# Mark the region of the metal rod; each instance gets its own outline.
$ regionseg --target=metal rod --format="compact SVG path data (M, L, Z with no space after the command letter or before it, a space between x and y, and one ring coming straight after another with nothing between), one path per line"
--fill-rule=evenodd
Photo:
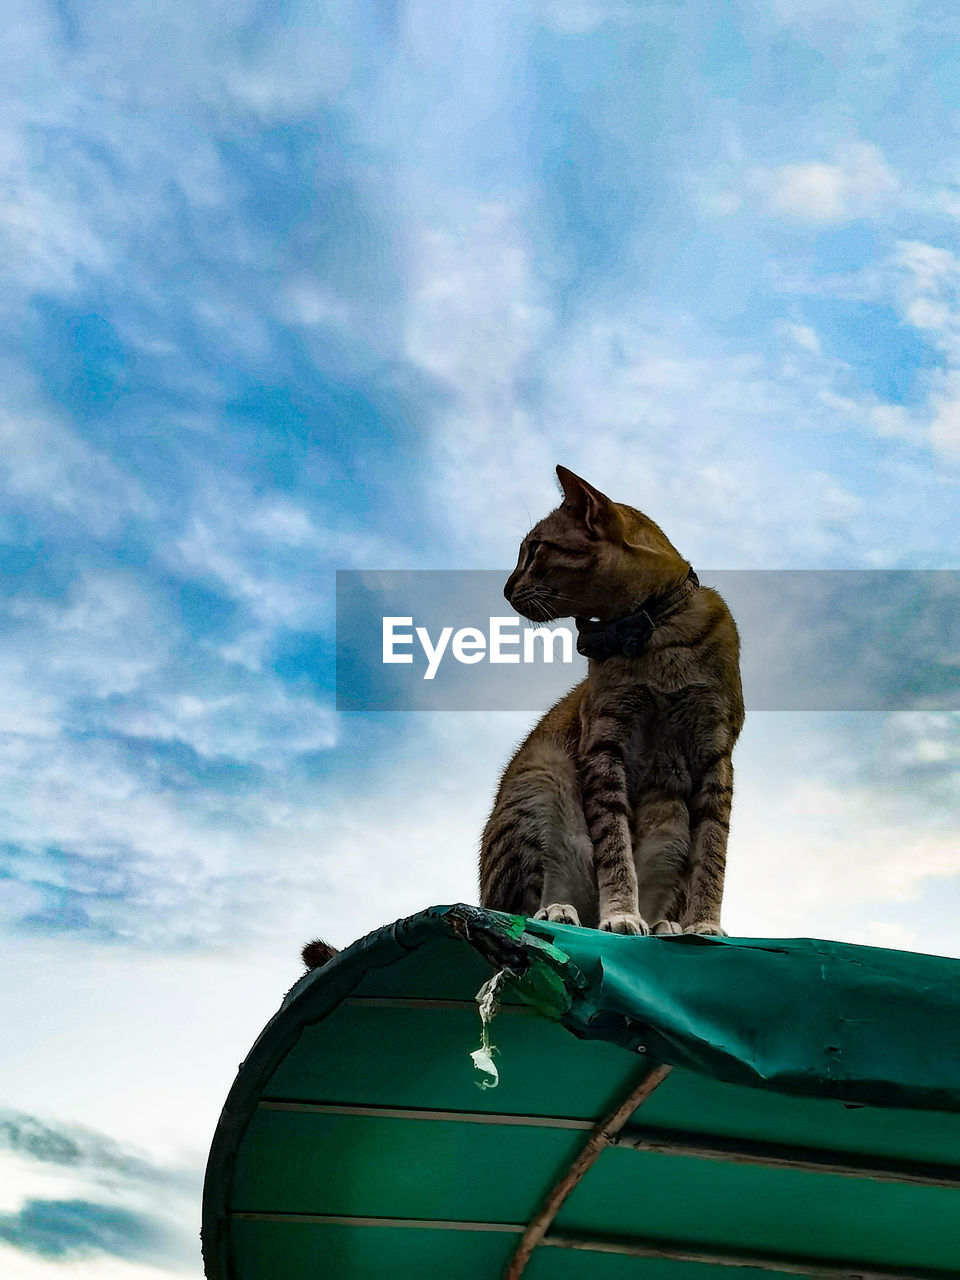
M900 1160L863 1159L851 1153L823 1152L809 1148L646 1127L635 1131L626 1127L609 1143L621 1149L730 1163L808 1172L868 1180L960 1189L960 1168L951 1165ZM262 1098L257 1105L264 1110L310 1114L544 1128L587 1132L595 1127L590 1119L510 1113L477 1112L421 1108L319 1103L290 1099Z
M797 1170L860 1179L960 1189L960 1167L893 1159L863 1159L853 1153L821 1152L815 1149L708 1135L700 1136L681 1131L659 1130L645 1128L636 1132L622 1131L614 1143L619 1147L639 1151L779 1169Z
M659 1065L649 1069L610 1113L596 1122L584 1146L547 1195L541 1207L529 1222L504 1274L504 1280L519 1280L533 1251L543 1239L567 1197L597 1160L602 1151L612 1143L621 1129L640 1105L650 1096L671 1071L671 1066Z
M407 1228L457 1231L464 1232L468 1231L519 1234L523 1231L523 1225L496 1222L399 1218L289 1212L233 1211L228 1215L233 1219L252 1221L295 1223L310 1225L341 1225L359 1227Z
M541 1127L555 1129L589 1131L595 1123L588 1119L503 1113L493 1113L378 1106L366 1106L316 1103L283 1099L261 1098L258 1107L265 1110L315 1114L322 1114L419 1121L436 1121L511 1126Z
M634 1239L619 1239L557 1233L551 1233L543 1239L542 1246L617 1254L623 1256L703 1264L721 1267L742 1268L804 1277L813 1280L952 1280L954 1273L924 1270L889 1269L855 1263L818 1261L769 1254L716 1252L689 1246Z
M808 1259L754 1252L741 1254L638 1238L622 1238L551 1232L541 1239L540 1246L743 1269L804 1277L808 1280L955 1280L956 1273L924 1269L889 1269L866 1264ZM353 1227L433 1230L521 1235L526 1229L520 1224L483 1221L418 1219L291 1212L274 1212L233 1210L229 1216L235 1220L312 1225L340 1225Z

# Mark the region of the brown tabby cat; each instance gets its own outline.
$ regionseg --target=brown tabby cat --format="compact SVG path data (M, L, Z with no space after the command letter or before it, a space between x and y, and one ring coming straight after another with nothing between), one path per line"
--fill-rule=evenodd
M565 502L533 528L521 544L518 563L503 592L516 612L536 622L576 616L580 651L590 658L587 677L541 719L507 766L481 841L481 904L514 913L627 934L696 932L721 935L720 914L733 781L731 755L743 722L738 630L717 592L700 586L692 569L653 522L637 510L611 500L567 469L556 467Z

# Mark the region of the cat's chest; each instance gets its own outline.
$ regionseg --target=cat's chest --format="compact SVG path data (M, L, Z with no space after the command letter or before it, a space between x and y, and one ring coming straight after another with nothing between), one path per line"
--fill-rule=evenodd
M646 688L633 688L629 700L621 700L616 731L624 763L628 796L633 802L652 790L664 790L673 794L690 794L694 777L699 773L700 759L708 742L712 740L711 725L715 717L710 708L690 690L672 694Z
M672 713L669 707L655 704L631 716L625 727L624 760L628 793L635 798L653 788L660 788L668 784L669 790L689 790L694 762L692 758L695 739L691 734L688 720Z
M637 698L623 722L625 754L629 757L648 755L656 750L673 752L683 750L691 735L695 713L688 700L649 691L645 695Z

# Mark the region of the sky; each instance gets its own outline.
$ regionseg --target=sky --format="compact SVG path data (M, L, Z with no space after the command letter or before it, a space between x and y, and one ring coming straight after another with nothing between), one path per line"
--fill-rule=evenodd
M500 768L535 717L528 712L337 713L334 696L334 577L336 569L510 569L525 530L557 503L556 462L658 520L683 555L704 569L958 569L960 529L960 14L920 0L698 0L692 4L594 0L399 2L7 0L0 56L0 879L0 1025L0 1271L11 1280L142 1280L199 1275L199 1193L206 1150L237 1064L300 971L299 946L318 933L340 945L427 904L476 899L476 851ZM960 756L956 716L935 708L889 714L753 712L740 739L724 921L732 935L819 937L960 955Z

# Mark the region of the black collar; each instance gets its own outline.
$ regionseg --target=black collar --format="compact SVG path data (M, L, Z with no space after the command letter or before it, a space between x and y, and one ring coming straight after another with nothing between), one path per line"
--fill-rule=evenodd
M687 576L681 584L666 596L652 599L627 616L609 621L591 621L585 618L576 618L576 624L578 633L577 650L581 655L602 662L611 656L620 655L630 658L639 656L649 642L655 629L666 616L674 611L689 591L699 588L699 579L691 566Z

